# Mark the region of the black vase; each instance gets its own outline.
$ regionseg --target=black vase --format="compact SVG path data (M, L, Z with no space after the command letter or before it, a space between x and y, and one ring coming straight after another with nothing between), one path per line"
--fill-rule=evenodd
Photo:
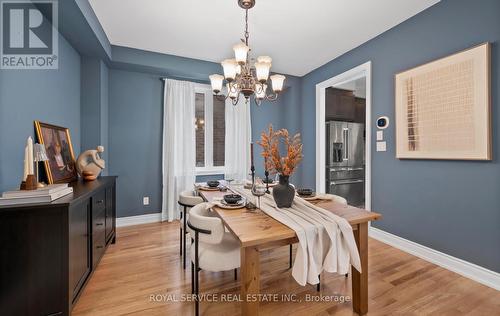
M289 184L289 176L279 175L279 183L273 189L273 197L275 201L278 208L286 208L291 207L293 201L295 196L295 191L294 187Z

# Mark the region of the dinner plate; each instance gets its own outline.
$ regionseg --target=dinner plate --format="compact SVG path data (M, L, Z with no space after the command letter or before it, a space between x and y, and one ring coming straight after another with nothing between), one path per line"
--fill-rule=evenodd
M313 193L312 195L307 196L301 195L297 195L301 198L307 201L317 200L318 199L318 195L315 194L317 193Z
M237 209L244 208L246 204L246 200L244 199L242 199L239 203L235 204L228 204L223 200L218 203L217 203L219 207L226 209Z
M332 196L328 194L315 194L314 196L308 197L302 197L304 200L309 201L330 201L332 200Z
M205 186L201 186L197 188L200 190L207 191L218 191L221 189L218 187L211 187Z

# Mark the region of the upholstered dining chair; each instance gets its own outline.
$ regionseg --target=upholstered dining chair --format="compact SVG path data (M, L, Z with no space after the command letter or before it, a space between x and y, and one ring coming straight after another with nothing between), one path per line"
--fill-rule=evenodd
M331 197L334 202L337 202L342 204L347 205L347 200L343 197L336 195L331 194Z
M194 246L190 250L192 269L191 275L192 279L192 293L195 294L195 309L196 315L199 315L199 303L198 299L199 289L199 270L202 270L214 272L235 270L235 279L237 279L237 270L240 266L240 246L239 242L230 232L226 232L221 219L210 215L209 207L209 203L201 203L190 209L187 225L194 233Z
M189 209L203 202L203 200L200 196L196 196L192 190L182 191L179 195L178 204L183 207L180 213L181 222L180 231L180 255L182 256L183 264L183 269L187 268L186 267L186 235L189 231L187 229L187 221Z

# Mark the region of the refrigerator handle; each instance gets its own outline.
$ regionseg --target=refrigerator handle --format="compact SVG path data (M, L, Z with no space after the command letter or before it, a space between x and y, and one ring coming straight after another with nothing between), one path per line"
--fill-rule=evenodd
M349 180L331 181L330 184L333 185L342 185L353 184L362 183L365 181L361 179L356 179L354 180Z
M343 160L347 161L349 159L348 155L349 149L349 130L348 128L344 128L343 131L343 135L344 151L344 155Z

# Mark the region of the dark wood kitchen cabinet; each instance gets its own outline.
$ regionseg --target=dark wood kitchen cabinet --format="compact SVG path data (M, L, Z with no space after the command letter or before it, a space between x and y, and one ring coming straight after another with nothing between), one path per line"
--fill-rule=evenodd
M116 177L101 177L91 182L78 181L70 184L75 192L51 203L0 207L0 315L69 315L78 298L99 262L108 245L115 242L116 204L115 198L116 190Z
M327 121L331 120L350 121L354 121L356 108L355 105L355 97L353 92L348 90L344 90L330 87L325 90L325 117Z

